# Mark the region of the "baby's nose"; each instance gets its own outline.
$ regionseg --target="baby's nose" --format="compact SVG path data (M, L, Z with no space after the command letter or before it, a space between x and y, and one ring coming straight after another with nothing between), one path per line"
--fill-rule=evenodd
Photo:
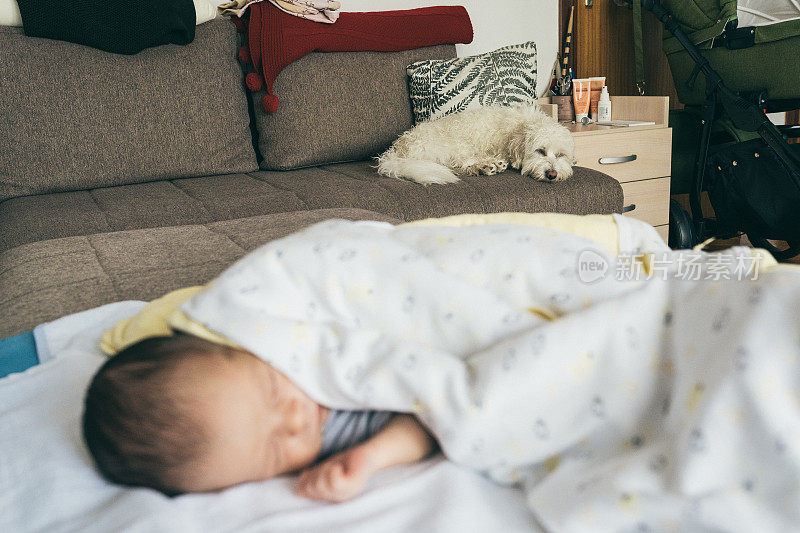
M550 169L545 172L545 176L549 179L552 180L556 178L558 174L556 170L554 169Z

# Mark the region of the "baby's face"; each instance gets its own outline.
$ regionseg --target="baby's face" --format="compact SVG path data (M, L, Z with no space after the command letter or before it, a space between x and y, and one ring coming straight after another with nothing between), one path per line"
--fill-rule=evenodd
M181 476L181 488L186 492L200 492L216 490L247 482L264 480L301 469L313 463L320 451L322 430L330 410L316 403L285 376L257 357L244 351L237 351L233 359L222 357L201 357L197 363L187 364L182 374L197 405L193 414L204 429L206 437L206 448L197 461L192 463Z

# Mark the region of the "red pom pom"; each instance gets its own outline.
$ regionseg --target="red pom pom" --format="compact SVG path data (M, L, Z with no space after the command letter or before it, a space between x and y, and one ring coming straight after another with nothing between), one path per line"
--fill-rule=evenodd
M240 49L238 53L238 59L245 64L251 64L251 57L248 45L243 45Z
M245 80L246 85L250 91L255 92L261 91L263 87L263 82L262 78L259 74L255 73L250 73L246 75Z
M232 17L231 20L235 26L237 33L243 33L246 31L246 27L244 22L241 18L237 17Z
M270 94L265 94L261 100L262 106L267 113L271 114L276 112L278 108L279 104L279 100L277 96Z

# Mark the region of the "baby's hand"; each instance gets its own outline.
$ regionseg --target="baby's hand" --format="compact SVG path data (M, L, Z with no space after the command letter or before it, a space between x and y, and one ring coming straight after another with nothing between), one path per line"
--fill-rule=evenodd
M299 476L296 491L300 496L334 503L346 501L358 495L362 490L372 473L369 467L368 455L369 450L363 446L358 446L336 455L309 469L303 471Z

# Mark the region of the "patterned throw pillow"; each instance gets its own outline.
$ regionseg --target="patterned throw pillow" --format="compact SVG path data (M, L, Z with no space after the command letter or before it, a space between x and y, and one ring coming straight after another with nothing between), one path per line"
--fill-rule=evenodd
M447 60L431 60L412 63L407 69L409 80L409 91L416 123L435 119L470 108L498 104L506 105L516 102L532 103L536 100L537 59L535 42L507 46L485 54Z

